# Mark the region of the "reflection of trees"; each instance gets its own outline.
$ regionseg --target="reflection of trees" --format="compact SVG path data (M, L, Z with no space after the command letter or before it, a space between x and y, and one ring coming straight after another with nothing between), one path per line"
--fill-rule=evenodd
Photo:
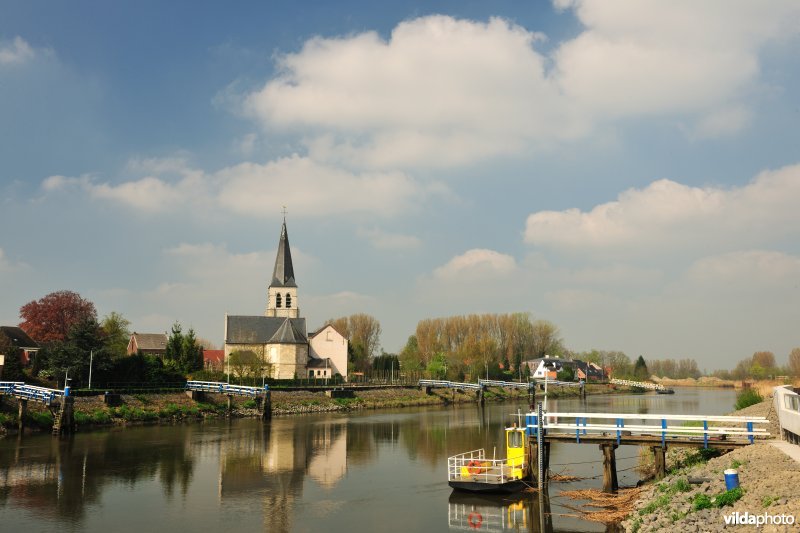
M133 486L140 481L154 479L157 473L166 495L171 495L177 482L185 495L193 474L194 462L188 446L191 433L184 428L152 427L132 430L91 433L74 436L68 439L58 439L40 436L19 440L15 446L0 446L0 497L6 504L12 502L17 506L47 517L64 517L76 522L82 519L86 506L98 502L104 487L109 483L120 482Z

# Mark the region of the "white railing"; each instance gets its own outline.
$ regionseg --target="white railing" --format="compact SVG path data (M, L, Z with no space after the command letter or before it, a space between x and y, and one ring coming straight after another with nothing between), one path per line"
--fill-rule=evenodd
M210 392L233 395L248 396L255 397L270 389L266 384L263 388L258 387L237 385L221 382L193 381L187 381L186 386L186 390L191 390L205 392Z
M25 385L24 382L20 382L0 381L0 394L13 394L14 388L18 386L22 386Z
M524 465L524 457L512 460L504 459L487 459L484 449L479 449L448 457L448 481L471 482L498 484L518 479L514 474L514 469L520 470Z
M645 389L656 390L667 390L664 386L660 384L651 383L647 382L639 382L630 380L620 379L615 379L613 378L608 381L612 384L627 386Z
M31 400L41 402L49 405L55 400L65 395L64 391L20 383L13 383L12 387L6 387L6 393L10 394L20 399ZM12 382L4 382L7 384Z
M464 383L439 380L418 380L418 387L427 387L450 388L458 389L479 390L483 387L479 384L475 383Z
M709 438L720 437L738 439L746 438L752 444L756 437L762 438L770 436L765 428L755 428L754 424L767 424L768 420L763 417L700 415L608 413L572 413L550 412L543 415L543 429L548 432L562 431L574 433L577 443L584 436L615 436L619 445L623 435L655 436L661 437L663 446L667 437L701 437L707 448ZM527 413L525 423L529 435L535 435L537 430L536 413Z
M485 386L493 386L507 388L523 388L528 389L536 386L535 382L513 382L493 380L487 380L479 379L478 381L480 385Z

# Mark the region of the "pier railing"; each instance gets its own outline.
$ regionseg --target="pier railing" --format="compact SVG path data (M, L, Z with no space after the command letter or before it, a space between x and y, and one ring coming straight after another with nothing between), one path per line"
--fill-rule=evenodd
M455 382L440 380L418 380L418 387L444 388L474 390L479 390L483 388L479 383L467 383Z
M463 481L499 484L515 478L513 470L522 468L525 460L521 457L515 460L487 458L484 449L479 449L448 457L448 481Z
M565 440L566 435L573 434L576 442L580 442L588 437L609 437L616 440L617 445L633 441L640 437L660 437L662 447L668 439L702 440L704 447L709 447L709 440L741 442L745 440L752 444L756 438L768 438L769 432L764 428L756 428L756 424L767 424L768 420L763 417L660 414L567 413L552 412L544 415L542 427L547 437L553 438L557 432L560 440ZM525 423L529 436L536 435L538 428L536 413L527 413Z
M23 400L30 400L40 402L50 406L56 399L62 398L66 393L62 390L53 389L26 384L22 382L0 382L0 394L7 394Z

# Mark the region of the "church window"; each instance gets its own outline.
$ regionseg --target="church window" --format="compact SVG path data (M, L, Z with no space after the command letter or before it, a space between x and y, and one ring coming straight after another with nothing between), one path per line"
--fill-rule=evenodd
M291 294L289 293L287 293L285 298L286 302L286 308L291 308Z
M282 301L280 293L276 294L276 307L279 308L281 307L282 303Z

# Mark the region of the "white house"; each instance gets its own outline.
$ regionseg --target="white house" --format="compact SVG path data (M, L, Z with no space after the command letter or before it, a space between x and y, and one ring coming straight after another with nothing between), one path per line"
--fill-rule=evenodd
M348 340L329 324L310 335L310 355L308 367L308 377L329 378L339 373L345 380L347 376L347 364Z

